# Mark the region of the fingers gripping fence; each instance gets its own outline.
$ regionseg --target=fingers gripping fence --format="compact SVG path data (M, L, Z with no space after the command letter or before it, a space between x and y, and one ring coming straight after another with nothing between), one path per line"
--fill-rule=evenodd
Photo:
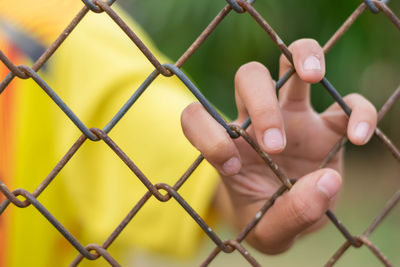
M0 205L0 216L11 203L20 208L32 205L75 247L79 254L72 262L70 266L77 266L84 258L92 260L102 257L112 266L121 266L108 252L107 249L152 196L162 202L169 201L172 197L192 217L216 245L215 249L211 252L201 265L206 267L221 251L228 253L238 250L245 259L253 266L260 266L256 259L251 256L241 243L279 197L286 191L291 189L293 183L273 161L269 155L264 152L246 131L251 123L249 118L240 126L227 123L184 73L180 69L186 62L206 40L224 18L233 11L239 13L248 13L271 38L276 45L293 65L292 56L286 45L278 35L252 5L254 1L234 0L226 0L227 4L217 15L180 58L173 64L162 64L111 7L115 0L109 0L105 2L98 0L82 0L85 5L67 27L32 66L17 66L0 50L0 60L6 65L10 72L0 84L0 94L6 89L8 85L14 78L27 79L32 78L72 121L83 134L73 145L50 173L32 193L24 189L19 189L12 191L0 180L0 191L6 198ZM237 138L241 137L249 143L280 180L282 185L255 215L249 224L245 226L235 239L224 241L214 232L178 192L203 159L201 154L173 186L164 183L152 184L149 180L108 134L147 88L160 74L167 77L175 75L180 79L212 116L215 120L223 126L232 138ZM155 69L117 113L102 130L95 128L89 129L74 113L45 81L37 73L90 10L97 13L106 12L142 52L155 68ZM36 199L44 191L87 139L94 141L102 141L108 145L139 179L145 185L148 190L121 222L102 245L95 244L83 245ZM328 261L325 266L333 266L347 249L351 247L359 248L364 245L386 266L393 266L383 253L370 241L369 237L386 216L400 200L400 190L390 200L373 222L360 236L352 235L330 210L325 213L344 237L346 241ZM325 54L332 48L351 26L367 9L375 14L380 13L388 18L399 31L400 29L400 20L385 3L388 1L364 0L328 41L323 47ZM346 114L350 116L351 110L334 86L324 77L321 83ZM377 127L375 135L400 163L400 152L383 132ZM379 111L378 117L380 121L400 96L400 87L398 87ZM331 150L319 167L324 167L348 140L344 136ZM277 92L296 71L292 67L276 84ZM26 199L22 202L17 196L21 196Z

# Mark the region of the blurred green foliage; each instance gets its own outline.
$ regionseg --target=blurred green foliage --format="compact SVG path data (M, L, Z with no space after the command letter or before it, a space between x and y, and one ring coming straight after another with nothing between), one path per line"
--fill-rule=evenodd
M360 92L368 98L379 108L390 94L400 83L400 55L399 51L400 33L383 14L374 15L367 10L356 22L332 50L327 54L327 77L343 96L351 92ZM216 106L231 118L236 116L233 78L236 71L241 65L249 61L259 61L267 66L276 80L278 76L278 61L280 52L270 39L248 14L238 14L233 11L228 15L200 48L184 66L184 70ZM223 0L130 0L120 3L128 10L150 35L159 49L174 61L184 52L227 2ZM257 0L254 5L287 45L299 38L315 38L322 46L362 1L352 0L319 1L315 0ZM331 98L320 85L314 85L312 92L313 107L320 112L333 102ZM399 15L400 5L399 1L392 1L389 5L395 13Z

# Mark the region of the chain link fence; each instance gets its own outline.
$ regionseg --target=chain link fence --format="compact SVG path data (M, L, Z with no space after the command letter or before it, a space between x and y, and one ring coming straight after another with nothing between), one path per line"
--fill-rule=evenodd
M121 266L107 250L142 207L152 197L164 202L174 199L197 223L208 237L215 243L216 247L200 265L208 266L220 252L230 253L236 250L253 266L261 266L241 243L273 204L276 199L292 187L294 181L287 178L282 170L258 145L246 131L251 123L249 118L240 126L227 123L184 73L180 69L213 32L224 18L231 13L243 14L247 13L260 26L289 61L293 63L292 55L286 45L274 30L253 6L254 0L226 0L227 4L215 17L175 64L161 63L134 32L111 7L115 0L82 0L85 5L65 29L32 66L17 66L0 50L0 59L11 72L0 82L0 94L4 91L13 79L33 79L83 133L49 174L33 192L22 189L11 190L0 180L0 191L6 198L0 205L0 215L12 204L20 208L33 205L80 254L69 265L76 266L84 259L95 260L102 256L111 266ZM199 156L173 186L164 183L152 184L149 180L108 134L149 86L160 74L167 77L176 75L207 110L215 120L223 126L232 138L242 137L259 155L281 181L282 185L255 215L251 222L234 238L229 240L222 240L181 196L178 191L190 177L192 173L203 160L203 155ZM88 12L106 13L124 32L149 60L155 69L104 128L100 129L87 127L37 73L75 28ZM37 200L38 196L44 191L87 139L91 141L104 141L139 179L148 190L102 245L92 244L85 247ZM327 262L325 266L333 266L349 247L358 248L365 245L385 266L394 266L369 238L372 233L400 200L400 191L397 191L367 229L359 236L352 234L338 219L330 209L325 213L345 239L344 243ZM396 28L400 31L400 20L387 5L388 1L364 0L333 35L323 47L325 54L330 50L364 12L380 13L388 18ZM334 86L325 77L320 82L348 116L351 110ZM400 162L400 152L391 141L380 129L376 128L375 135L392 154L396 160ZM400 87L398 87L379 110L378 119L381 120L400 96ZM344 135L319 166L324 167L348 141ZM292 67L276 84L277 92L296 71ZM17 196L22 196L24 200L20 200Z

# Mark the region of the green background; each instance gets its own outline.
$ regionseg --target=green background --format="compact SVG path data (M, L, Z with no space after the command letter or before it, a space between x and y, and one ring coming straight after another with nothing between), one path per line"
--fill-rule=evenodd
M367 11L358 20L332 50L327 55L327 77L343 96L351 92L359 92L367 96L378 108L400 82L398 71L400 67L400 58L399 47L400 33L383 14L375 15ZM232 11L183 67L184 71L189 75L205 94L219 109L232 118L236 116L233 94L234 90L233 77L237 69L246 62L255 60L261 62L267 66L275 79L278 78L278 61L280 52L270 39L248 14L238 14ZM174 61L178 59L226 3L224 0L203 0L199 1L171 0L131 0L121 2L150 35L159 49ZM287 45L300 38L313 38L323 45L361 2L352 0L319 1L311 0L259 0L253 5L275 30ZM312 93L313 104L316 110L321 111L333 102L321 85L314 85ZM395 12L400 9L400 1L393 1L389 5Z

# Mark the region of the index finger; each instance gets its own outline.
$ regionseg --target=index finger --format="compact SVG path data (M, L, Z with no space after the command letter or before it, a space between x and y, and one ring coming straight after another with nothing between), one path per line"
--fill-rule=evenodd
M239 117L244 113L248 113L252 121L253 126L258 144L268 153L278 153L283 150L286 144L286 140L281 112L277 98L274 84L267 68L261 64L256 62L251 62L240 67L235 76L235 85L238 101Z

